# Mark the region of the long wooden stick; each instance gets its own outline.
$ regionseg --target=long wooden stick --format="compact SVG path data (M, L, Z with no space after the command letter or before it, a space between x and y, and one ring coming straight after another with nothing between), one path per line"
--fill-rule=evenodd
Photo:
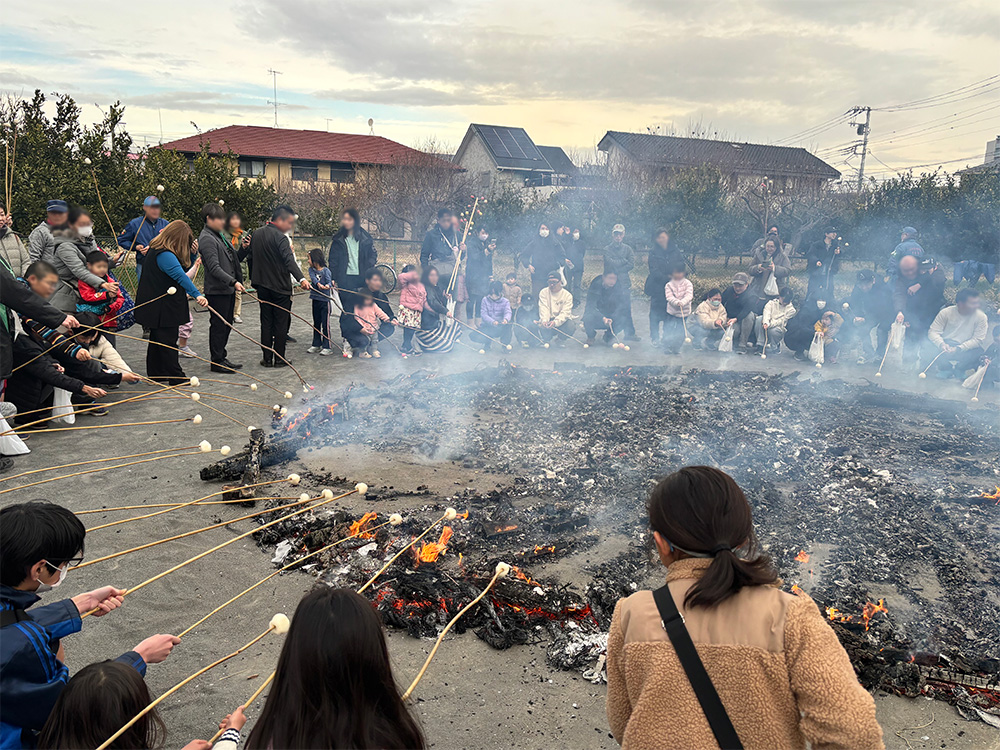
M341 301L336 298L332 295L324 293L322 290L318 290L318 293L324 296L338 308L342 314L350 315L360 322L364 322L356 313L346 310ZM384 336L378 341L386 341L398 352L402 352L392 340L390 336ZM357 291L347 291L333 285L333 289L340 293L345 292L351 294L357 294Z
M230 415L226 412L219 409L207 403L203 403L204 406L213 411L221 415L227 419L248 429L250 428L250 425Z
M179 509L200 503L200 502L238 490L249 489L290 481L288 477L280 479L273 480L235 487L221 490L191 501L175 505L169 509L148 514L123 519L87 529L87 533L102 529L111 527L134 521L146 519L157 516ZM292 482L294 486L298 482Z
M117 233L104 206L100 191L95 168L91 168L92 175L99 204L111 231L113 237L117 238Z
M329 503L359 491L356 489L350 492L324 500L315 504L293 512L254 528L188 559L152 577L129 589L125 590L122 596L129 595L182 568L189 564L201 559L212 553L224 548L253 534L307 512L312 511ZM98 607L83 614L82 617L86 617L98 611Z
M971 400L973 402L978 402L978 394L985 379L987 373L989 369L990 360L986 359L987 364L984 368L975 392Z
M241 704L241 708L244 712L253 703L274 680L276 672L272 672L245 703ZM209 744L214 744L224 732L226 730L221 727L209 741Z
M110 554L81 563L78 568L84 567L102 562L156 546L227 526L231 524L281 510L301 505L312 501L312 497L305 500L292 498L277 497L268 499L293 499L297 501L270 508L261 510L194 530Z
M143 426L184 422L191 421L194 417L188 417L169 420L152 420L112 424L101 424L77 426L71 426L55 428L43 428L30 430L30 434L36 434L58 432L102 429L122 427ZM0 434L4 435L15 432L14 428ZM39 421L51 421L48 419Z
M496 581L506 573L499 567L488 584L480 593L454 616L440 633L434 645L420 670L402 697L403 702L410 697L424 675L444 638L454 625L464 614L481 601L492 588Z
M499 345L503 349L512 349L512 345L504 344L499 340L494 338L486 334L480 329L478 329L460 320L456 317L452 315L452 320L473 332Z
M439 524L453 516L447 510L446 513L433 523L424 531L398 552L356 592L361 594L390 567L400 556L428 534Z
M143 510L151 508L175 507L183 503L171 502L173 503L159 503L136 505L119 506L107 508L99 508L76 511L74 515L83 515L131 510ZM291 498L266 496L258 498L241 498L232 500L214 501L199 503L199 507L203 506L224 505L252 502L258 500L283 499L293 499Z
M40 473L79 466L94 463L103 463L118 460L163 454L177 451L192 450L199 447L198 445L191 445L182 447L158 450L120 456L108 457L41 468L27 471L17 474L0 478L0 483Z
M357 533L350 535L305 555L277 570L266 577L237 594L179 633L178 637L182 638L198 626L223 609L263 584L284 572L300 564L304 561L363 534L372 532L391 523L387 521L373 527L359 529Z
M127 467L172 458L197 455L202 454L201 450L177 453L156 456L115 465L99 468L94 468L76 472L70 474L47 478L30 483L4 489L0 491L0 495L65 479Z
M553 330L564 336L569 339L582 346L585 342L582 342L573 335L568 334L563 331L558 327L555 326L548 330Z
M303 385L308 386L307 382L287 358L277 353L277 351L271 347L267 346L241 331L232 323L210 305L207 305L207 309L221 320L232 331L259 347L272 352L275 357L285 363L285 366L289 367ZM279 306L275 305L281 309L286 309Z
M522 325L512 321L512 325L520 328L539 342L539 343L544 345L545 342L538 336L533 333L530 329Z
M881 377L882 370L889 350L891 346L893 338L893 331L891 327L889 334L887 338L887 342L885 351L876 375L876 377Z
M446 292L447 294L451 294L458 277L462 258L461 245L466 243L468 234L475 217L478 205L479 197L475 196L474 202L471 214L467 220L463 232L462 240L459 245L454 267L452 273Z
M147 706L107 740L99 746L96 750L105 750L118 738L144 716L152 710L165 699L201 675L250 648L276 629L274 625L270 625L265 631L233 652L215 661L199 670L165 692Z
M928 365L922 372L921 374L926 375L927 372L934 364L945 352L944 350L941 350L931 361Z
M327 339L335 346L342 351L344 349L334 342L330 333L325 334L304 317L289 309L285 311L292 316L306 323L311 329L322 337ZM244 291L245 294L260 304L267 304L286 310L281 306L269 301L262 300L253 293L248 291ZM316 289L317 293L327 297L332 300L332 296L323 294L322 290Z

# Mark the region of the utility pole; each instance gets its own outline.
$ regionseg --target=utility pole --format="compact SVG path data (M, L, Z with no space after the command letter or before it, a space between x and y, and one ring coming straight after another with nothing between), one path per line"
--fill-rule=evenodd
M864 111L867 115L864 123L858 125L858 135L863 135L861 158L859 169L858 182L858 191L861 192L863 188L864 172L867 153L867 148L870 130L870 121L872 107L856 108L857 113Z
M273 87L273 100L269 101L268 103L273 105L274 109L274 127L278 128L278 110L279 104L277 96L276 80L276 76L283 73L269 68L267 72L272 75Z

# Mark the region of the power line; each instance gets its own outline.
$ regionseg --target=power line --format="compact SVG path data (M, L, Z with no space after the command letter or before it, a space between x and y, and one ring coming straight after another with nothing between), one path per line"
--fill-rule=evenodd
M878 145L897 145L903 143L909 146L917 145L934 141L919 141L913 142L912 138L920 138L927 135L932 135L938 133L943 133L967 127L988 121L995 121L1000 129L1000 120L993 116L990 116L941 128L929 129L912 133L896 138L890 138L882 139L872 142ZM964 134L956 133L957 137Z
M895 105L888 105L877 109L877 111L886 111L924 108L928 106L941 106L942 100L959 95L969 94L977 96L985 92L976 93L972 92L1000 84L1000 74L995 74L979 81L939 94ZM958 102L963 99L954 99Z
M885 174L891 172L897 173L925 167L940 166L961 162L966 162L980 158L980 154L974 154L974 155L957 159L950 160L925 164L911 165L895 170L882 170L873 174Z
M798 132L774 142L774 146L789 143L799 142L806 140L841 124L847 120L851 114L849 111L810 128Z

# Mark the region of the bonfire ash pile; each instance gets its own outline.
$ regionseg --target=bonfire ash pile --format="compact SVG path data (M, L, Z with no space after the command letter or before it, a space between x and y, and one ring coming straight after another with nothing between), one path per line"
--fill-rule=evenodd
M497 559L517 564L520 574L505 581L460 624L498 648L546 638L551 663L571 669L595 665L617 599L656 583L663 573L649 562L643 502L654 479L686 464L715 464L732 474L749 495L763 546L773 556L788 590L809 593L833 622L865 684L909 694L925 691L997 715L1000 674L1000 507L984 494L998 482L997 413L886 390L794 376L710 372L670 373L661 368L527 370L503 363L498 367L442 378L423 371L380 389L361 386L310 402L271 438L273 456L286 456L301 448L358 443L373 451L499 475L497 490L442 498L428 494L423 512L409 514L406 526L380 528L371 539L351 540L315 563L330 583L357 586L450 505L469 515L449 524L449 532L401 557L370 592L388 623L418 636L432 635L485 584ZM348 535L354 517L335 513L262 533L263 546L291 540L292 555L315 549L333 534ZM395 491L372 489L373 510L388 515ZM242 474L240 455L228 460Z

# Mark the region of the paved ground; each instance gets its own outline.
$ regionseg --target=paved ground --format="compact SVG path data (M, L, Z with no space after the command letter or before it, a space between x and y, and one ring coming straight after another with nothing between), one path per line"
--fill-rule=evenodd
M524 646L496 653L470 633L447 641L420 687L415 710L433 747L490 748L613 747L604 716L604 688L584 682L578 674L550 670L539 647ZM194 445L203 439L239 448L247 440L244 428L203 407L209 403L248 424L266 424L271 402L288 403L263 387L258 391L205 382L202 405L180 399L121 405L104 418L79 417L78 426L174 418L202 413L204 422L34 435L28 441L33 453L17 460L17 472L91 458ZM102 620L86 620L83 632L65 641L70 669L122 653L153 632L178 632L224 601L274 570L268 559L248 538L158 581L127 600L125 608ZM218 455L169 459L62 481L0 495L0 504L45 497L77 510L121 505L190 500L218 489L199 480L198 470ZM150 668L148 681L156 694L261 632L274 612L291 612L312 581L306 574L296 573L273 579L188 635L166 663ZM249 696L274 665L281 641L271 637L167 699L163 713L170 731L169 747L180 747L190 738L210 736L218 719ZM881 695L876 700L889 748L1000 748L998 733L981 723L965 722L946 704ZM371 383L419 368L450 370L497 363L498 354L482 357L470 350L443 358L399 359L390 345L379 362L306 355L310 330L296 319L292 328L300 343L290 346L290 357L317 389L340 387L353 380ZM74 572L61 592L71 595L105 583L127 587L252 527L244 522ZM249 512L228 506L186 510L89 534L86 553L89 559ZM379 477L371 477L355 452L338 452L339 465L327 467L355 481L426 484L443 493L469 485L469 472L442 465L415 477L389 459L379 465ZM735 366L776 372L802 370L804 377L841 378L863 383L876 369L841 365L816 372L786 357L732 357L726 363L711 354L688 354L682 362L701 367ZM665 356L640 343L629 352L577 348L504 354L517 364L546 368L564 360L653 364L665 362ZM399 681L406 684L422 662L431 643L390 632L390 649ZM302 398L293 373L258 368L259 353L246 341L234 336L232 354L250 373ZM967 399L969 394L954 386L893 374L882 381L891 387ZM207 355L208 316L197 315L192 346ZM121 342L125 358L139 368L145 349L137 342ZM265 408L225 403L207 394L220 393L265 403ZM185 359L187 374L209 379L208 364ZM243 332L256 336L254 305L245 305ZM88 527L115 520L131 513L85 515ZM996 409L996 395L981 398L978 408ZM645 322L645 310L636 303L635 320ZM0 491L28 480L0 481ZM299 299L294 309L308 315L308 303ZM351 497L347 507L361 509L366 503ZM236 383L249 383L248 378L222 376ZM496 477L486 477L482 489L491 487Z

